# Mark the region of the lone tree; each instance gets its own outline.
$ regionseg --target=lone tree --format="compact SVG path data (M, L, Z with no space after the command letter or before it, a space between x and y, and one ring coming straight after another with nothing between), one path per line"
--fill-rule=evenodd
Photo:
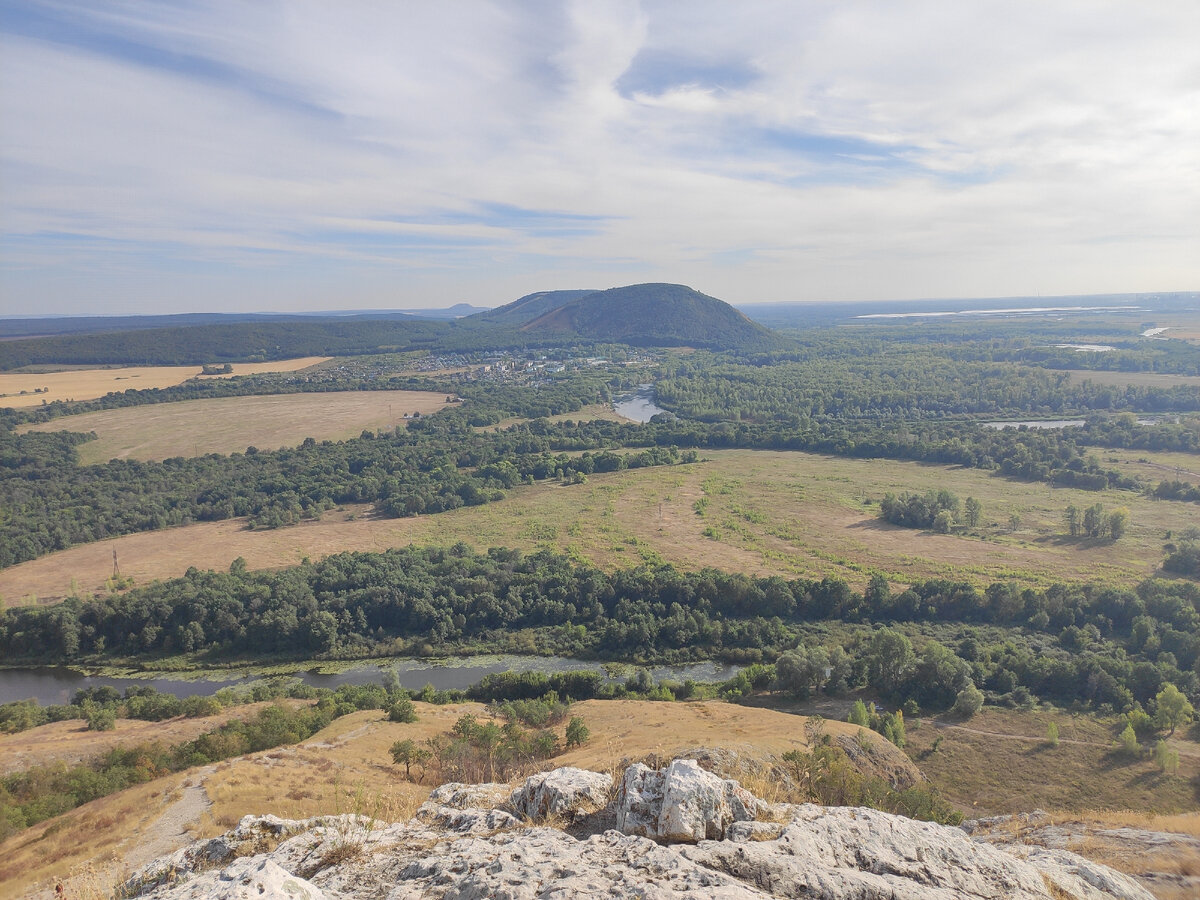
M1155 723L1160 729L1170 728L1169 734L1173 735L1177 727L1191 723L1195 713L1194 708L1187 698L1174 684L1166 683L1156 696L1156 708Z
M406 778L411 780L411 766L415 763L423 765L430 752L420 747L411 739L401 741L397 741L391 746L390 751L394 764L405 766Z
M389 707L388 717L391 722L409 723L416 722L418 719L414 703L406 696L401 696Z
M580 746L588 740L590 736L590 732L582 718L576 716L571 718L566 729L566 746L569 748L576 746Z

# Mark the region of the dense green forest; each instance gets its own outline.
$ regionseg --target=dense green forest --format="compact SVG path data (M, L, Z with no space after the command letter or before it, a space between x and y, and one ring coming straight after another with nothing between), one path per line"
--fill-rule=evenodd
M941 579L922 582L896 593L880 575L860 594L839 579L758 578L708 569L687 573L666 565L606 572L561 554L494 549L482 555L460 544L450 548L402 548L378 554L348 553L276 572L250 572L238 561L226 572L189 570L182 578L47 608L18 607L0 617L0 652L9 662L136 661L186 653L192 664L268 655L296 658L501 651L546 653L641 662L672 662L716 657L739 662L769 662L818 635L843 634L841 643L818 640L827 652L846 653L843 684L865 682L888 696L915 697L924 705L949 705L965 684L962 675L999 697L1017 691L1067 704L1078 699L1123 710L1148 701L1169 681L1193 696L1200 690L1200 586L1190 582L1150 580L1133 590L1078 584L1038 588L998 582L982 590L968 583ZM890 681L871 676L868 636L888 622L917 634L930 627L953 652L946 684L913 665Z

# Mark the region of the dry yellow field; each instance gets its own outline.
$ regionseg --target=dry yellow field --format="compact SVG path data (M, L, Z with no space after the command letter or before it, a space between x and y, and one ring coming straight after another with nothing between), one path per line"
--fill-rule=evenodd
M266 450L298 445L307 437L323 440L341 440L358 436L364 430L388 430L405 422L404 416L417 412L426 415L445 407L445 393L402 391L348 391L218 398L157 404L91 412L42 423L22 430L96 432L97 439L78 446L81 463L87 465L118 458L160 460L178 456L241 452L251 445Z
M480 550L493 546L559 549L613 569L661 559L687 569L705 565L746 573L812 577L839 576L860 587L877 570L897 584L948 576L981 584L1009 578L1032 582L1099 580L1128 586L1156 573L1166 532L1196 524L1196 504L1151 500L1130 491L1088 492L1009 480L976 470L883 460L854 460L801 453L738 450L711 452L704 462L683 466L641 469L591 476L586 484L571 486L548 483L516 488L501 502L415 518L381 520L362 507L329 512L319 521L271 531L248 531L241 520L198 524L84 545L0 570L0 597L9 603L52 602L76 591L100 591L111 573L114 548L122 571L140 583L182 575L188 567L224 569L240 555L252 569L277 568L347 550L378 551L397 546L464 542ZM983 502L983 523L977 536L941 535L887 525L878 519L876 502L886 491L944 488ZM1074 541L1064 537L1063 512L1069 503L1084 508L1096 502L1130 508L1131 528L1121 541ZM1010 532L1011 515L1020 516L1020 528Z
M329 357L307 357L264 363L236 363L229 375L201 376L201 366L176 366L75 369L44 373L0 373L0 406L15 407L30 407L57 400L87 400L99 398L109 393L135 389L163 388L173 386L195 377L221 378L261 373L298 371L325 361Z

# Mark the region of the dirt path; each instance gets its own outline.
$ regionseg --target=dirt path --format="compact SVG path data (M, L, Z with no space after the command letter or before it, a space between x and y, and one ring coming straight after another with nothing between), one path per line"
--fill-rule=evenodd
M149 828L144 840L125 855L125 865L129 871L135 871L157 858L171 853L192 841L188 826L198 822L202 815L211 808L212 803L205 789L205 778L215 770L212 765L195 770L183 784L179 798L169 805L155 823Z

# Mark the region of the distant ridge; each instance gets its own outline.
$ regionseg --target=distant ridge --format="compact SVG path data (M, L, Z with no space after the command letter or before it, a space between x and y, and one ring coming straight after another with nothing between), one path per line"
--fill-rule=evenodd
M521 326L521 332L533 334L573 333L591 340L649 346L690 346L727 349L767 348L785 343L781 337L754 322L725 302L683 285L664 283L648 283L586 293L554 307ZM570 292L552 292L560 296Z

